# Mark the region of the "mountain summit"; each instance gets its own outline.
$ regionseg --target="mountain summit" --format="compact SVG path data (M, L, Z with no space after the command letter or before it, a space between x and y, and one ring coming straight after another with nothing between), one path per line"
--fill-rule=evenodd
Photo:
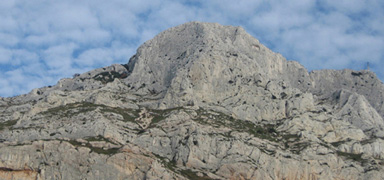
M384 179L384 120L384 85L371 71L335 70L322 70L309 72L296 61L288 61L281 55L270 50L240 27L226 26L213 23L191 22L167 30L141 45L134 56L124 65L115 64L61 80L55 85L36 89L25 95L0 99L0 179L291 179Z
M165 97L159 106L163 108L182 106L189 104L214 104L219 105L225 103L229 97L236 98L240 88L243 89L253 88L254 85L265 86L268 80L284 80L289 84L298 85L294 83L299 77L305 81L309 81L309 76L307 72L301 65L296 62L288 62L279 54L274 53L264 46L257 40L248 34L240 27L224 26L217 24L209 23L191 22L170 29L161 33L153 39L143 44L138 50L136 55L132 57L128 65L130 75L125 82L132 86L139 94L158 93ZM304 83L299 86L302 88L308 88L308 83Z
M274 113L284 114L284 107L280 108L280 112L272 108L262 112L251 113L257 107L266 109L265 104L271 103L264 97L255 95L259 92L268 93L267 97L288 98L298 93L310 93L316 95L328 95L338 89L344 89L364 95L373 107L383 116L384 112L383 97L383 84L370 71L354 72L350 70L338 71L317 71L309 73L302 65L295 61L288 61L279 54L273 52L261 44L241 27L224 26L212 23L191 22L170 29L161 33L153 39L143 44L138 50L136 55L132 57L128 65L130 76L124 81L140 95L158 94L163 98L158 106L163 109L194 104L201 106L209 104L224 107L238 113L248 114L248 120L262 120L255 118L259 115L265 113L267 117ZM371 80L370 86L364 86L366 82L361 80L363 77ZM251 110L244 112L231 109L240 107ZM247 99L248 103L238 102L238 99Z

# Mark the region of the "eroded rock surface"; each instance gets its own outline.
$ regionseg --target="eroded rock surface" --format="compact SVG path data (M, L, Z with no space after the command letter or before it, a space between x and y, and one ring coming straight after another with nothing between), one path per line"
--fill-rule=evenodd
M371 71L333 70L324 70L309 72L297 62L288 60L265 47L241 28L210 23L191 22L167 30L142 45L126 65L112 65L59 81L57 85L36 89L25 95L0 99L0 179L291 179L384 179L384 121L384 85Z

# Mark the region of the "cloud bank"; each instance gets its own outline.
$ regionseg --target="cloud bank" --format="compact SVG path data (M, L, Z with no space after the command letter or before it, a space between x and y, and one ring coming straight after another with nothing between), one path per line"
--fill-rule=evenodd
M160 32L171 27L190 21L196 21L216 22L227 25L242 26L251 34L274 51L279 53L291 60L297 60L310 70L327 68L332 69L352 68L357 70L365 68L365 64L369 62L372 70L383 80L384 76L384 2L379 0L344 0L336 1L326 0L322 1L306 0L279 1L275 0L256 1L240 0L235 2L227 0L183 0L179 1L171 0L112 0L108 1L96 0L88 0L78 1L74 0L60 1L38 0L31 1L25 0L9 0L0 2L0 96L6 97L26 93L35 88L55 84L59 79L115 63L126 63L141 43L152 38Z

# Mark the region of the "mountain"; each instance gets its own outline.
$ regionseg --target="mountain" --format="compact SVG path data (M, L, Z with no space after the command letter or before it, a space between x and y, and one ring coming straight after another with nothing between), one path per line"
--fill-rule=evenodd
M288 61L281 55L273 52L239 27L225 26L213 23L191 22L167 30L141 45L134 56L124 65L115 64L61 80L55 85L36 89L27 94L0 100L0 178L5 179L287 179L384 179L384 85L372 71L334 70L321 70L309 72L296 61Z

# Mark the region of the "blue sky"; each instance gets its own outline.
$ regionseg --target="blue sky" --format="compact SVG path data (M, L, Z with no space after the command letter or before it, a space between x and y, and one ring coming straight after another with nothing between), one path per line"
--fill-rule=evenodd
M126 64L141 43L152 38L160 32L174 26L191 21L217 22L225 25L242 26L252 35L274 51L280 53L289 60L297 60L309 70L320 69L340 69L349 68L357 70L364 69L366 62L370 62L371 69L383 80L384 74L384 1L380 0L296 0L284 1L272 0L258 1L240 0L236 1L222 0L181 0L177 1L171 0L67 0L63 1L41 0L6 0L0 2L0 96L7 97L27 93L34 88L55 84L61 78L70 77L76 73L82 73L92 69L110 65L114 63Z

